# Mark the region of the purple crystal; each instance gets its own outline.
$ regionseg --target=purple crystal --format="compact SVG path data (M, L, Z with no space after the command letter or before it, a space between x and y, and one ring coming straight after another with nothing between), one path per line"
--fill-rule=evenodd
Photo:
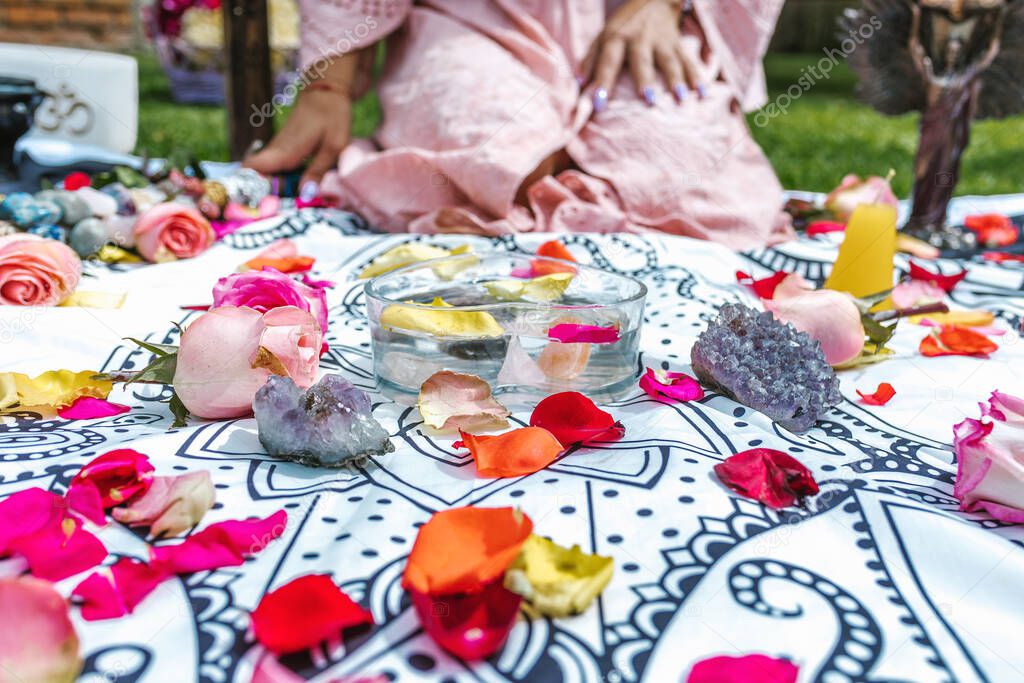
M386 431L372 416L370 400L367 394L339 375L328 374L304 392L290 378L273 375L256 394L253 404L260 441L269 454L313 466L340 467L372 455L381 455L395 450Z
M729 303L721 307L717 318L700 334L691 351L691 360L694 371L702 383L718 389L735 400L766 415L793 432L805 432L831 407L841 402L838 378L826 361L819 343L790 325L777 321L770 312L760 312L741 304Z

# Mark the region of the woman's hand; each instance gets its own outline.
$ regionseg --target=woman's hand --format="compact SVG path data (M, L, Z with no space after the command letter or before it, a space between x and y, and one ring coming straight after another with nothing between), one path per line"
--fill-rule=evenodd
M317 79L310 81L301 92L285 124L266 147L245 159L243 164L265 174L283 173L296 168L306 159L310 159L299 184L302 196L316 195L319 182L324 174L337 166L339 156L350 140L352 96L358 90L365 90L366 78L372 65L372 51L365 50L335 58Z
M699 72L680 46L679 20L682 2L676 0L628 0L609 18L604 29L595 41L584 63L584 78L592 74L594 111L603 111L624 64L628 60L632 77L639 95L650 107L655 104L655 87L658 71L679 102L685 98L689 88L695 89L703 97L704 87L698 80Z

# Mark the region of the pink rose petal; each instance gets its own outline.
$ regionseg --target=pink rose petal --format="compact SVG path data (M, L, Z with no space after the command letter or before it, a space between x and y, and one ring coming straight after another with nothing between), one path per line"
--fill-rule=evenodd
M726 656L718 656L702 660L693 666L686 680L687 683L796 683L799 668L791 662L759 654L752 654L740 657Z
M611 326L604 327L600 326L563 323L552 326L548 331L548 338L563 343L583 343L606 344L619 342L620 337L618 328Z
M791 276L800 280L788 278L778 286L773 300L765 301L764 305L780 322L792 324L796 329L804 332L820 343L827 362L832 365L839 364L858 356L865 344L865 335L860 312L850 296L844 293L831 290L807 290L802 287L803 279L798 276Z
M996 519L1010 523L1024 523L1024 462L1020 459L1024 449L1024 400L998 391L993 393L988 402L981 404L981 419L968 418L955 426L953 444L957 459L957 474L953 492L960 501L960 509L968 512L984 510Z
M846 228L846 224L841 222L829 221L811 221L806 230L806 235L811 236L836 232L844 232Z
M81 615L87 621L92 621L122 617L133 612L135 607L164 580L171 575L166 569L157 565L149 565L133 558L121 558L112 566L99 569L88 576L73 590L72 595L81 600Z
M86 420L120 415L130 411L129 406L114 403L93 397L84 396L78 398L71 405L59 410L58 414L61 418L71 420Z
M0 613L6 617L0 621L0 677L3 681L63 683L76 680L83 666L79 651L79 640L69 617L68 603L49 583L29 577L0 579Z
M697 380L683 373L662 371L647 368L638 385L651 397L666 397L682 402L701 399L704 395L704 391Z
M151 550L153 564L161 564L174 573L191 573L224 567L241 565L245 558L258 552L284 532L287 524L287 515L283 509L264 519L246 520L231 520L213 524L187 538L179 544L154 546Z
M82 522L70 516L58 517L54 516L43 528L32 534L14 540L9 544L9 549L26 560L33 576L52 581L59 581L91 568L102 562L107 556L108 552L100 540L82 527Z
M151 488L142 496L135 499L125 507L114 508L111 515L119 522L133 526L150 526L150 536L177 535L195 526L215 503L215 491L209 472L197 471L178 476L159 476L154 478Z
M76 513L98 526L105 526L107 522L102 497L98 487L91 482L86 484L70 487L65 496L66 505Z
M929 303L940 302L945 299L945 291L932 282L921 280L907 280L898 284L892 291L891 296L894 306L898 309L905 309Z
M107 509L128 502L135 496L143 494L150 487L154 469L147 456L132 449L117 449L98 456L82 467L72 480L69 487L69 500L80 500L72 490L81 486L95 486L100 494L103 507Z

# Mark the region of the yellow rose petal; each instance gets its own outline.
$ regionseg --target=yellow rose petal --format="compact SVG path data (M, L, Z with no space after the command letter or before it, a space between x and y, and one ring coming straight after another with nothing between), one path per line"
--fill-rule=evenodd
M612 577L614 562L612 558L583 552L578 545L568 548L562 547L547 539L536 535L531 535L524 544L516 561L510 566L505 575L505 587L522 596L544 615L555 617L562 617L582 612L607 585Z
M123 305L127 297L127 293L79 291L74 292L59 305L64 306L72 306L103 309L120 309Z
M56 370L46 372L34 378L21 373L0 373L0 410L9 410L14 404L20 409L37 406L48 406L54 408L59 408L69 405L79 398L84 396L105 399L113 387L113 382L93 379L95 371L84 371ZM10 389L13 384L16 403L12 403Z
M527 300L544 302L557 300L563 295L574 277L574 273L560 272L524 280L511 279L505 280L500 280L484 283L485 288L495 298L507 301Z
M916 324L921 320L926 318L940 325L958 325L968 327L982 327L990 325L994 322L995 316L991 312L980 310L957 310L944 313L932 313L912 316L908 319Z
M436 297L429 308L414 305L392 304L384 309L381 315L381 323L385 328L419 332L441 337L493 337L500 336L505 332L491 314L483 311L444 310L453 306Z
M371 278L414 263L449 256L452 252L443 248L416 242L402 244L387 251L376 258L358 275L359 279Z
M96 254L96 258L105 263L115 264L122 263L140 263L144 260L137 255L113 244L104 244Z

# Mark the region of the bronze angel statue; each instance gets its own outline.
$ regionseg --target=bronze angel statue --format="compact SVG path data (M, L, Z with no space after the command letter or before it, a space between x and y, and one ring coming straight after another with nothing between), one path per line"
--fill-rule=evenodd
M855 32L867 25L874 27L869 36L852 50L848 60L859 81L857 96L884 114L894 115L912 111L921 111L918 148L915 160L912 211L904 230L937 246L955 249L974 247L973 234L946 225L947 206L958 180L961 157L968 143L971 121L976 118L1000 118L1024 111L1024 0L864 0L862 8L849 10L841 20L844 30Z

